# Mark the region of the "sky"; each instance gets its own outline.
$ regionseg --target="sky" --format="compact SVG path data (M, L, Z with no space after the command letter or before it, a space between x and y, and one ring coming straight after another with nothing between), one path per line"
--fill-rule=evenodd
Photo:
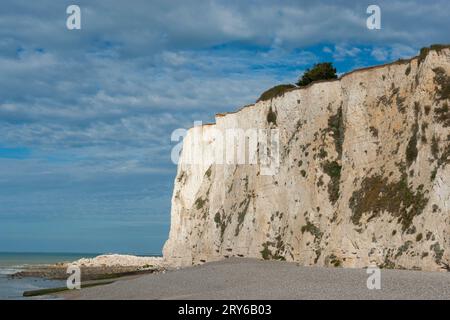
M435 43L450 43L450 1L299 1L127 0L66 1L62 0L3 0L0 5L0 251L39 252L70 252L159 254L167 237L170 224L170 203L176 169L169 156L176 143L169 139L176 128L190 128L195 121L212 122L216 113L230 111L255 101L264 90L281 83L295 83L300 75L316 62L332 61L339 73L414 56L420 48ZM369 30L366 26L367 6L377 4L381 10L381 30ZM68 30L66 7L77 4L81 10L81 30Z

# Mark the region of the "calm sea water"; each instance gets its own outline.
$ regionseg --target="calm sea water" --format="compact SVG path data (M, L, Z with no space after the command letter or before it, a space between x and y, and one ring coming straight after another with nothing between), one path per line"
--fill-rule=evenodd
M58 262L69 262L77 260L84 257L88 258L97 256L99 254L85 253L0 253L0 299L22 299L23 291L42 289L56 287L65 286L65 281L57 280L48 280L36 278L11 279L9 276L29 265L46 264L50 264Z

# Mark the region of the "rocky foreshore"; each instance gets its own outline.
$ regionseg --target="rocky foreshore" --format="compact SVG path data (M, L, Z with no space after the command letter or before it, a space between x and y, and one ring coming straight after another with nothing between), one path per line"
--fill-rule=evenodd
M69 274L67 272L69 266L78 266L81 271L82 281L106 279L138 274L165 272L166 266L162 257L144 257L125 255L111 254L113 255L103 255L92 258L85 258L72 262L62 262L54 264L42 265L31 265L16 273L10 276L13 278L30 277L34 277L63 280L68 278Z

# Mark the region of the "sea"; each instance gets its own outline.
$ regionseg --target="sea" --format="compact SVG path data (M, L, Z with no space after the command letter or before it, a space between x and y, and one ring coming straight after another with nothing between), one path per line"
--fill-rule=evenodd
M50 264L60 262L68 262L77 260L81 258L91 258L100 254L88 253L11 253L13 252L4 253L0 252L0 300L6 300L31 299L29 298L23 298L23 292L25 291L43 289L57 287L61 287L66 285L65 281L61 280L48 280L40 278L11 278L11 275L21 270L29 265ZM43 299L42 298L32 298L35 299Z

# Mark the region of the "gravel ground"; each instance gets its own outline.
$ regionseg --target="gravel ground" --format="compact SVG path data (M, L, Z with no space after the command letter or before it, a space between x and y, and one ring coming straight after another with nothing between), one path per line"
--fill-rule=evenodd
M164 273L140 276L133 279L121 280L109 285L84 289L60 295L67 299L253 299L257 300L272 299L450 299L450 272L430 272L395 270L381 270L381 290L368 290L366 283L369 276L364 269L325 268L321 267L307 267L299 266L295 263L238 258L234 258L178 270L168 271Z

